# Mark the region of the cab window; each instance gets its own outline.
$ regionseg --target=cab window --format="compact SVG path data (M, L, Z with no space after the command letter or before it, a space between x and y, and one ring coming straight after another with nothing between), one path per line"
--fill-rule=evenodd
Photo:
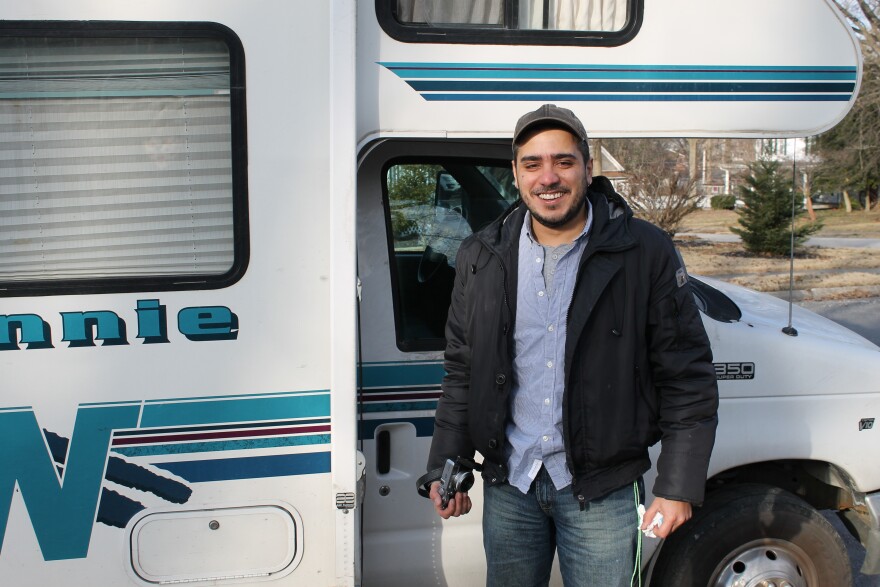
M444 329L455 273L456 254L463 240L502 214L518 198L509 161L480 161L449 159L400 159L389 162L384 173L383 186L388 214L390 249L398 344L401 350L435 350L443 347Z

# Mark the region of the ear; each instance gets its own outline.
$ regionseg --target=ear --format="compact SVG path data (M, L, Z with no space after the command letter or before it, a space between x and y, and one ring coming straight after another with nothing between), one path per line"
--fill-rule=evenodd
M514 184L517 189L519 189L517 175L517 171L516 164L515 160L511 160L512 171L513 175Z
M593 159L592 156L586 164L586 182L588 187L592 183L593 175L592 176L593 168Z

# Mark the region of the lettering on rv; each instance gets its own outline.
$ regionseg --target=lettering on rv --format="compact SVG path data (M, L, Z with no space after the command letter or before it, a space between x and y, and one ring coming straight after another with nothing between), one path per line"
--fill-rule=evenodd
M114 429L136 427L139 413L139 405L79 408L62 478L57 472L56 465L47 450L47 445L33 412L29 410L0 413L0 517L0 549L8 520L14 490L17 485L27 510L44 558L46 561L86 557L101 491L110 438Z
M68 343L68 348L95 346L96 341L101 341L102 346L128 345L127 323L111 310L86 311L61 312L62 334L61 341ZM229 340L236 339L238 334L238 317L229 308L222 306L196 306L180 309L177 318L177 328L183 336L192 341ZM22 314L0 315L0 350L20 350L20 344L26 345L27 350L53 348L51 326L38 314ZM142 339L142 344L168 343L166 306L157 299L137 300L135 311L137 315L137 338Z
M43 557L47 561L82 558L87 556L95 521L122 529L144 505L104 486L105 479L122 486L149 493L172 503L185 503L192 493L189 488L173 479L162 477L137 465L107 454L114 430L136 428L140 411L138 404L79 407L70 440L41 428L32 409L0 411L0 550L1 554L14 494L19 493L28 514Z

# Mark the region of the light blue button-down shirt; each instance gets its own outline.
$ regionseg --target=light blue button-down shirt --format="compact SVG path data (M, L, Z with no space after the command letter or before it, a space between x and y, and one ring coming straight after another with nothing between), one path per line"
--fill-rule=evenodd
M557 247L544 247L535 240L531 232L531 215L527 213L519 241L517 304L514 338L515 345L514 378L510 402L510 420L507 426L507 461L510 484L526 493L541 467L545 466L558 491L571 484L572 478L566 463L562 423L562 401L564 389L564 356L567 316L573 293L579 262L587 242L592 220L591 206L587 200L587 220L581 234L571 243Z

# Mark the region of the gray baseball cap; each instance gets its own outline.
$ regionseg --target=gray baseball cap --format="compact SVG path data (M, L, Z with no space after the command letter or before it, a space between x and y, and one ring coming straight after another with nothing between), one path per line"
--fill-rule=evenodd
M513 139L513 143L515 146L525 133L529 129L537 124L544 123L550 123L557 124L567 129L581 141L587 141L587 134L581 122L571 110L559 107L553 104L544 104L537 109L522 116L518 121L515 128Z

